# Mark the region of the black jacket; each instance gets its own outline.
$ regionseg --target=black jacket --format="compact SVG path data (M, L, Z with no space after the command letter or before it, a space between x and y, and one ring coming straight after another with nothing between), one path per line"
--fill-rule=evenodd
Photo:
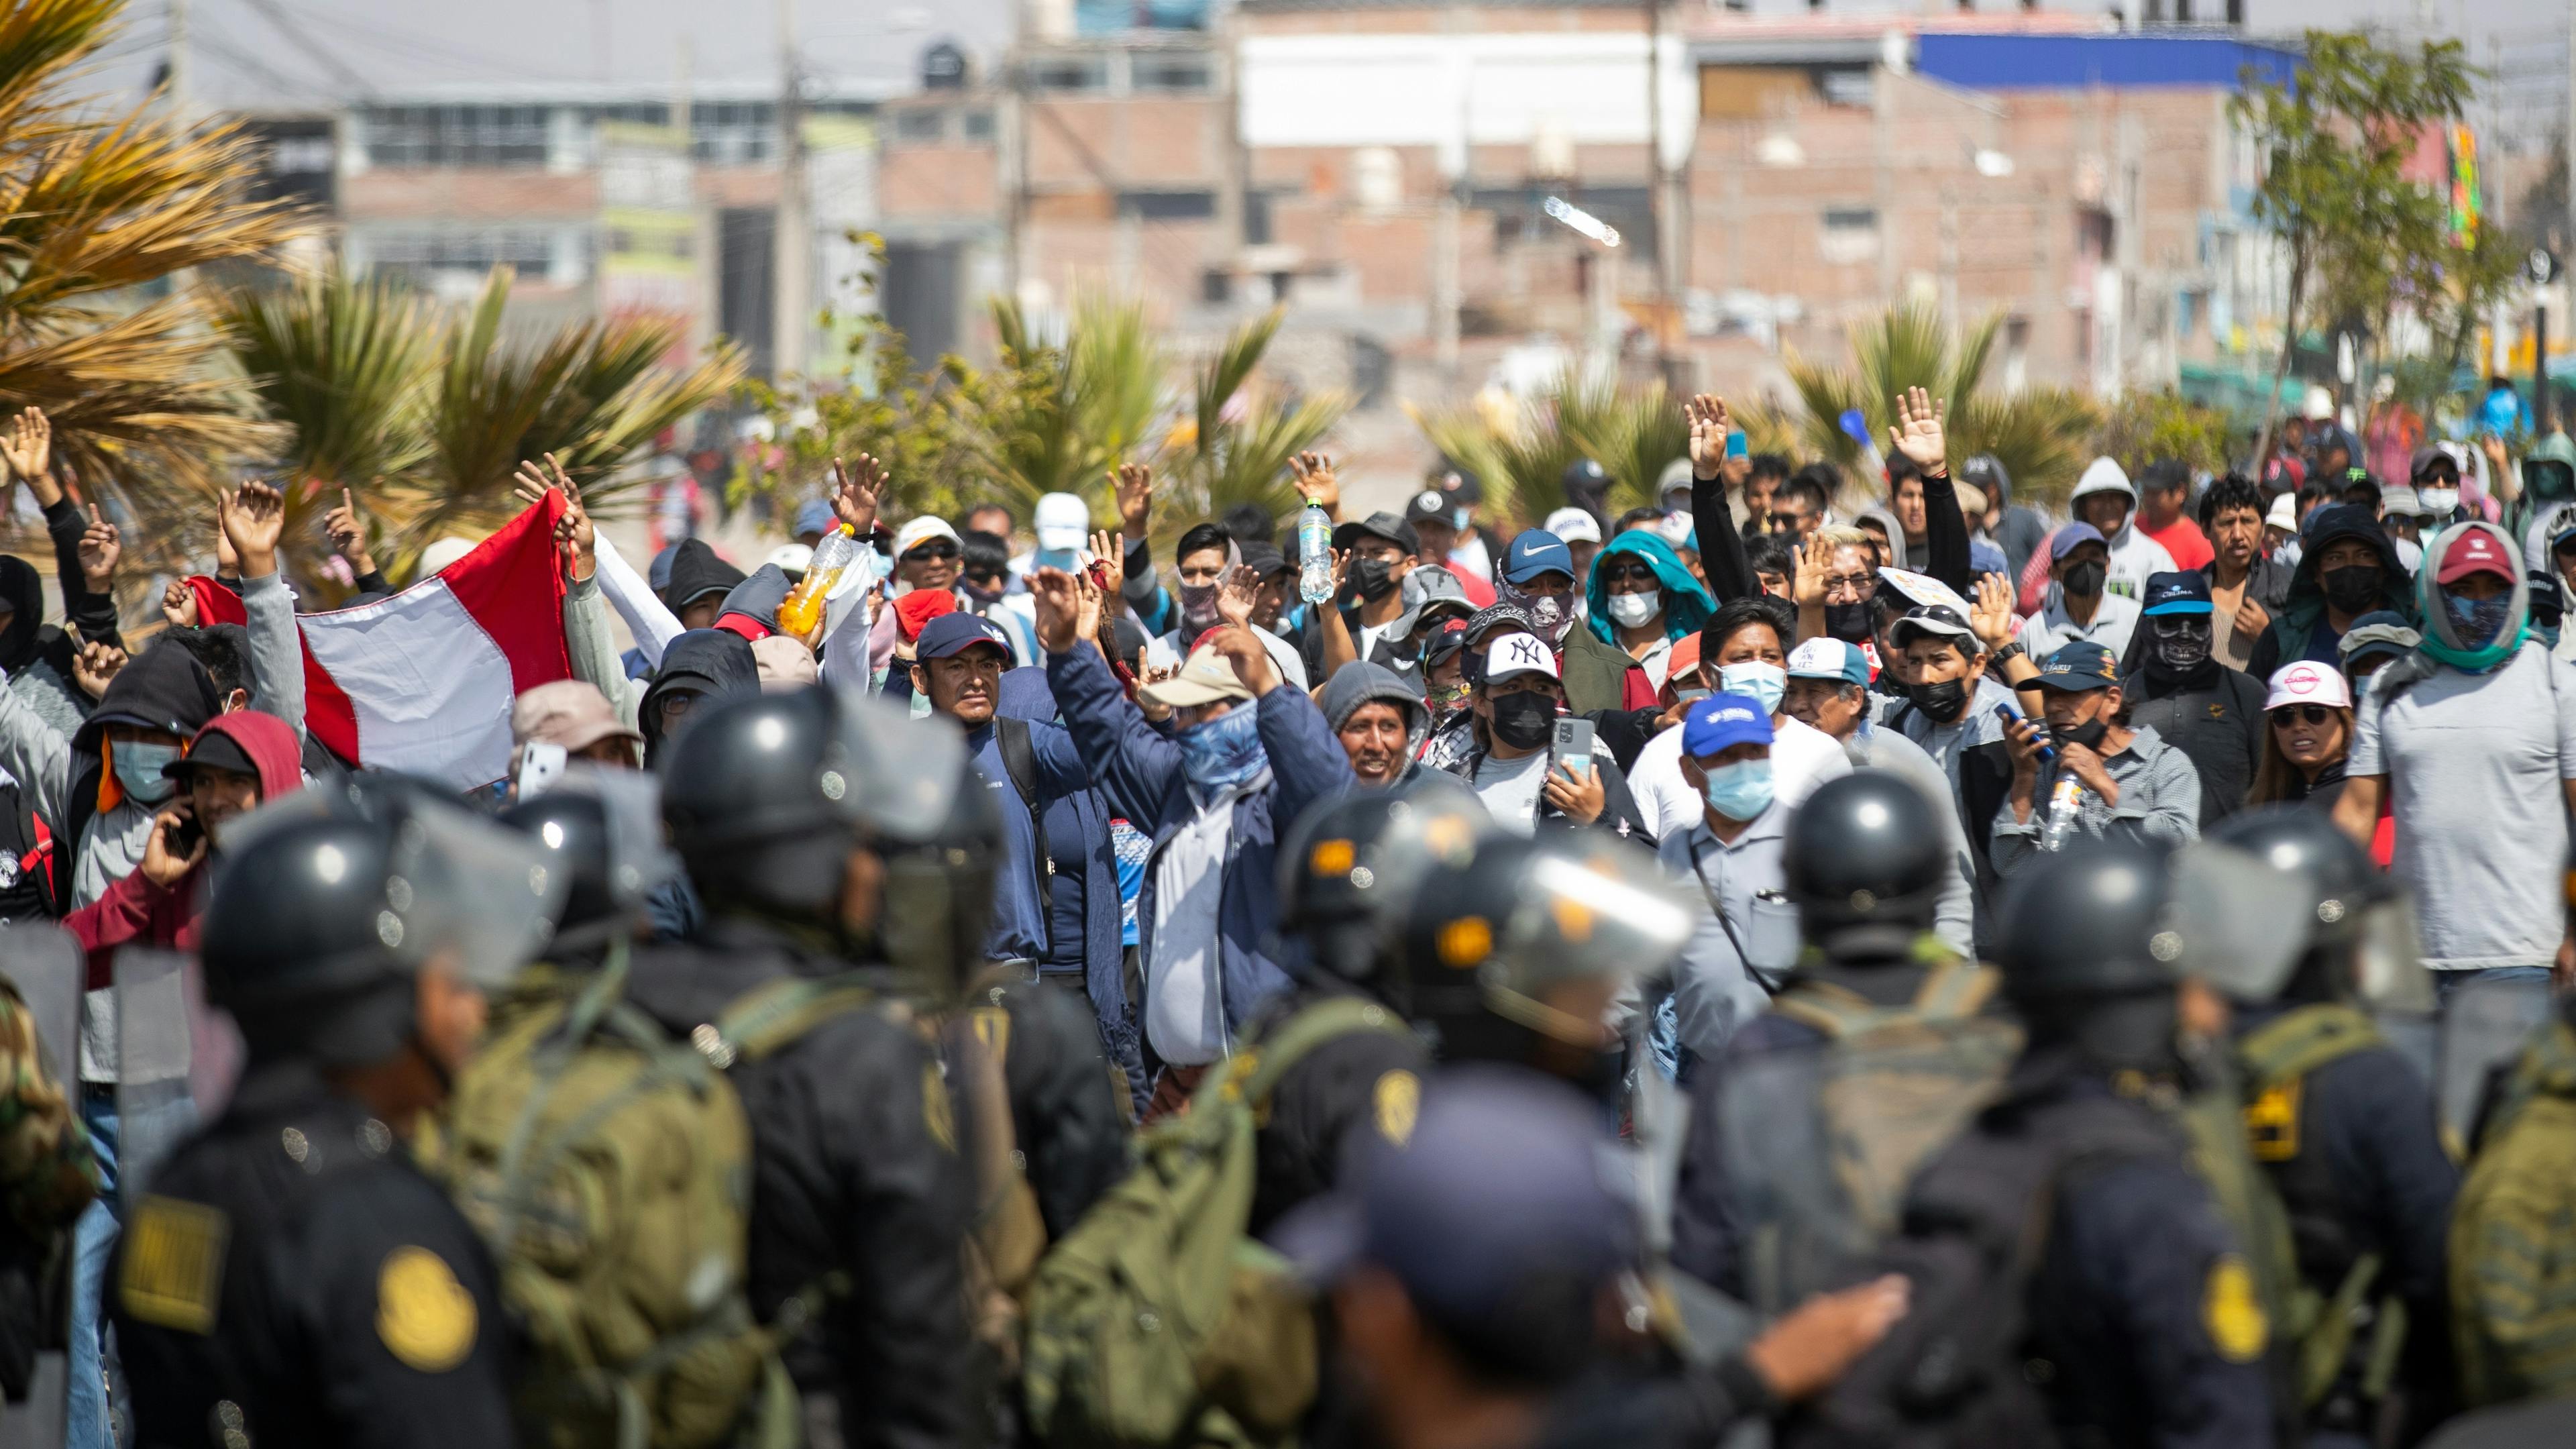
M666 693L682 686L715 696L759 691L758 664L747 639L727 630L703 629L684 632L671 640L638 708L638 729L645 737L647 763L654 763L663 745L660 703Z
M1363 1128L1386 1135L1410 1129L1410 1113L1430 1064L1429 1046L1417 1036L1363 1030L1350 1032L1317 1046L1283 1074L1274 1087L1256 1138L1256 1184L1249 1229L1257 1237L1287 1211L1334 1188L1356 1134ZM1338 993L1303 983L1265 1006L1249 1035L1255 1042L1307 1007Z
M1015 1141L1050 1240L1060 1239L1129 1168L1126 1075L1104 1053L1100 1027L1076 977L1066 977L1070 985L1026 981L990 988L972 1016L999 1013L1002 1028L997 1035L982 1021L973 1027L986 1042L999 1039Z
M2130 728L2149 726L2192 761L2202 781L2200 824L2204 830L2242 807L2262 757L2267 722L2264 710L2265 688L2251 676L2212 661L2189 674L2176 677L2152 667L2141 667L2123 680L2123 702Z
M1692 488L1693 523L1702 563L1712 595L1720 604L1735 598L1757 597L1762 591L1733 518L1723 479L1694 477ZM1926 515L1925 561L1921 570L1965 596L1973 597L1976 583L1970 557L1970 531L1958 503L1954 480L1947 475L1923 480Z
M151 1197L129 1200L105 1295L131 1385L137 1443L151 1449L224 1443L215 1416L233 1406L249 1443L444 1447L511 1442L509 1337L495 1270L481 1240L444 1191L414 1165L404 1147L355 1101L330 1089L316 1068L300 1061L255 1068L215 1123L184 1144L153 1177Z
M915 1032L882 1012L861 1010L831 1017L776 1054L729 1069L752 1128L754 1157L748 1283L752 1309L770 1323L788 1300L835 1273L847 1275L848 1291L829 1298L815 1327L784 1348L785 1363L802 1393L836 1402L844 1443L859 1449L948 1449L971 1438L977 1414L980 1355L968 1338L961 1254L973 1203L966 1168L956 1149L956 1120L935 1054ZM647 948L636 955L628 991L637 1005L681 1038L756 987L786 976L829 976L853 967L800 944L781 930L737 917L719 916L688 942Z
M63 820L50 822L56 843L49 862L54 877L50 897L60 906L71 901L73 876L81 839L97 808L100 778L105 768L100 745L109 724L125 724L169 732L186 741L222 710L223 703L207 670L183 645L175 632L165 632L116 674L71 744L69 767L72 778Z

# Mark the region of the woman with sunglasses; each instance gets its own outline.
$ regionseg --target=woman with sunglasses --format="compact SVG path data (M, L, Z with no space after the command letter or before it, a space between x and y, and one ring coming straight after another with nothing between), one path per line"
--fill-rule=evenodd
M2286 665L2271 676L2265 708L2266 726L2263 750L2246 802L2249 807L2277 802L2306 803L2329 811L2342 793L2353 728L2353 702L2349 686L2340 670L2311 660Z
M1696 635L1715 609L1710 597L1663 538L1643 528L1621 532L1596 554L1586 588L1586 624L1601 641L1618 647L1638 663L1656 689L1662 688L1673 641Z

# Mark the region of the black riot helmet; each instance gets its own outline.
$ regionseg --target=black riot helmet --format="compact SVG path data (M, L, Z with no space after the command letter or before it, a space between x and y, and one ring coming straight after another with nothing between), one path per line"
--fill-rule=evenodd
M2429 979L2423 975L2411 908L2403 891L2326 813L2295 804L2276 804L2240 812L2211 828L2206 842L2239 850L2289 876L2281 930L2293 959L2271 979L2213 982L2242 1000L2311 1002L2362 1000L2399 1010L2430 1009Z
M2072 1044L2092 1064L2105 1069L2168 1070L2177 1066L2176 990L2179 980L2172 941L2157 939L2167 924L2169 854L2131 844L2084 843L2034 860L2014 881L2003 902L1997 960L2003 975L2003 990L2029 1025L2032 1048Z
M1888 769L1862 769L1819 786L1791 818L1784 844L1785 890L1797 907L1806 940L1840 962L1903 961L1917 938L1932 927L1939 897L1952 869L1946 834L1933 802L1910 780Z
M431 789L376 777L355 777L339 786L312 786L232 822L205 916L201 955L210 1003L233 1013L253 1061L303 1056L335 1068L382 1062L410 1040L415 1030L416 974L431 961L487 992L498 988L542 946L565 894L566 881L525 838L436 796Z
M664 820L687 872L710 908L842 931L852 853L867 849L885 864L879 898L864 915L874 923L849 949L882 953L924 998L952 999L979 961L1000 854L1000 818L955 726L942 718L914 719L882 702L817 684L797 691L725 697L676 741L662 763Z
M1388 790L1351 791L1308 810L1295 824L1278 854L1279 929L1303 935L1305 947L1299 970L1323 978L1318 984L1358 986L1403 1011L1411 1010L1402 974L1391 969L1385 923L1390 906L1409 902L1423 874L1438 862L1465 862L1491 827L1490 817L1478 798L1453 776L1434 772Z
M594 956L613 938L630 932L643 920L646 896L677 874L677 863L663 843L657 779L636 770L598 767L576 760L544 794L519 800L496 818L522 833L566 878L567 890L549 947L550 958L563 962Z
M1662 974L1688 938L1692 917L1650 855L1617 838L1588 831L1532 838L1491 833L1462 858L1435 861L1389 921L1410 1014L1445 1060L1500 1060L1540 1068L1604 1094L1616 1085L1620 1055L1617 1041L1594 1010L1629 980Z

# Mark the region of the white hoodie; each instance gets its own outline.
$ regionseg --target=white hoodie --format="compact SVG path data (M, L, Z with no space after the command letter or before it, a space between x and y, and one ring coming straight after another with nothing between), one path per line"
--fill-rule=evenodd
M2106 456L2096 458L2085 470L2070 497L2069 516L2082 518L2082 500L2091 493L2117 492L2126 498L2130 510L2120 530L2108 539L2108 592L2143 602L2148 576L2154 573L2178 571L2178 566L2166 548L2136 528L2138 493L2120 464Z

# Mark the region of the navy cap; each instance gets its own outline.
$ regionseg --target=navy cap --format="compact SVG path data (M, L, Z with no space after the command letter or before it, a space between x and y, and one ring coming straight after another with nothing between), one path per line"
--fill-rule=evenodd
M1507 550L1503 569L1504 579L1515 584L1525 583L1547 572L1559 572L1571 579L1575 572L1572 556L1568 546L1554 534L1538 529L1522 531L1512 540Z
M2210 614L2213 610L2212 595L2206 578L2197 571L2155 572L2148 577L2143 616Z
M2116 658L2106 646L2086 639L2063 644L2042 663L2036 683L2043 688L2077 692L2109 687L2119 683Z
M1407 523L1432 522L1449 523L1455 506L1447 495L1435 489L1427 489L1416 494L1409 500L1404 517Z
M2102 544L2107 548L2107 541L2098 529L2091 524L2078 522L2061 527L2051 541L2051 562L2062 560L2077 547L2089 542Z
M1526 1329L1549 1333L1561 1325L1529 1320L1532 1313L1590 1315L1597 1289L1639 1263L1638 1206L1624 1193L1614 1150L1596 1112L1566 1086L1537 1074L1462 1066L1444 1071L1425 1094L1401 1145L1367 1132L1341 1189L1296 1209L1274 1229L1272 1237L1310 1282L1327 1285L1363 1263L1385 1269L1432 1320L1506 1334ZM1380 1120L1389 1115L1381 1089Z
M1013 656L1009 636L998 624L977 614L955 611L937 616L923 627L916 643L916 659L924 661L947 658L980 644L989 644L1000 650L1006 663Z

